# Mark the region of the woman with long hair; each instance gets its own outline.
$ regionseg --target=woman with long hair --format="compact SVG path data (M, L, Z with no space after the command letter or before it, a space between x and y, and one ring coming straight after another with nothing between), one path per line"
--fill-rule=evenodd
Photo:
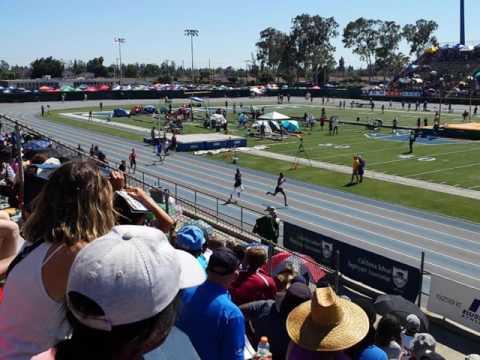
M33 211L22 228L24 239L32 245L24 249L10 265L4 290L4 299L0 309L0 359L25 359L48 348L67 335L70 330L65 318L64 300L70 268L78 252L88 243L110 231L116 223L116 217L113 205L113 189L108 179L102 176L96 164L90 161L77 160L66 163L52 173L48 182L33 202Z
M155 228L132 225L121 225L113 228L110 232L84 248L77 256L71 268L67 288L67 316L73 330L70 338L59 343L38 356L34 356L32 360L142 360L142 355L155 349L165 341L175 323L180 290L186 288L199 285L205 280L206 276L198 261L191 255L181 250L174 249L163 232ZM192 359L188 354L187 342L184 342L181 349L176 348L178 358Z

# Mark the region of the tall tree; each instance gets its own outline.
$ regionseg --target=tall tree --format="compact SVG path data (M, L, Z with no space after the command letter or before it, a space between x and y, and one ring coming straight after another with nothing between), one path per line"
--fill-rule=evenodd
M293 36L289 36L287 41L285 43L278 71L280 76L289 84L293 84L298 75L297 68L298 70L297 62L297 58L298 58L296 49L295 40Z
M410 58L404 54L400 52L400 53L393 54L388 60L390 65L389 66L392 75L396 76L402 72L406 65L410 62Z
M333 17L325 18L318 15L311 16L307 14L303 14L295 17L292 21L292 28L291 35L295 42L298 62L302 67L305 74L310 71L313 82L318 82L318 74L321 69L326 69L333 59L333 54L336 48L331 44L332 39L338 36L338 24Z
M395 56L402 38L401 26L392 21L379 22L378 37L378 46L376 50L376 65L383 70L384 80L386 79L387 73L391 72L391 59Z
M338 63L337 71L344 73L345 73L346 68L345 67L345 61L343 57L340 57Z
M107 67L103 65L104 59L104 58L100 56L101 57L94 58L88 61L86 65L86 69L88 72L93 73L95 77L107 77L108 75L108 71Z
M24 79L30 77L31 73L31 69L27 66L23 66L15 65L10 67L10 72L14 75L10 78L15 79Z
M288 40L288 35L280 31L270 27L265 29L260 32L260 41L256 42L257 52L257 58L260 62L262 68L267 67L274 73L277 78L278 74L278 69L280 65L282 58L285 45Z
M366 62L369 72L369 78L371 78L376 55L376 51L378 47L379 37L379 32L378 28L381 23L379 20L367 19L362 17L348 23L343 32L343 42L346 48L350 48L354 54L358 55L362 61Z
M6 61L2 60L0 60L0 79L5 79L7 80L12 79L14 78L14 74L11 70L10 72L10 66Z
M433 35L438 28L438 24L434 21L430 20L420 19L414 24L408 24L403 27L403 35L407 41L410 45L410 54L415 54L418 58L427 46L437 46L438 42L437 38Z
M85 62L81 60L77 60L75 59L71 67L71 70L74 75L79 75L87 71L87 67Z
M160 73L160 67L156 64L147 64L142 68L141 72L141 76L144 77L155 77L159 75Z
M10 65L4 60L0 60L0 71L4 71L5 72L9 70L10 69Z
M160 64L159 71L159 79L160 77L163 83L171 82L171 80L177 78L181 78L183 77L185 73L183 68L181 69L177 69L175 64L173 61L165 60Z
M127 64L125 68L124 73L125 77L132 78L136 78L138 75L139 65L137 64Z
M44 76L49 75L52 77L61 77L63 73L64 67L63 62L54 58L50 56L51 57L36 59L31 64L31 78L40 78Z
M258 64L257 63L257 58L253 52L252 51L251 55L249 73L250 75L256 78L258 76L259 68Z

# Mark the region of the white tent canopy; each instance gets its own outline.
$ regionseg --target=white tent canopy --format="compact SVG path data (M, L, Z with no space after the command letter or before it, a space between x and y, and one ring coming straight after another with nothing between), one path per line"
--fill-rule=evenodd
M213 114L210 116L210 120L213 121L215 121L217 124L224 125L227 121L223 115L221 114Z
M266 120L277 120L275 121L282 120L286 120L290 119L290 117L274 111L260 116L259 119Z
M256 129L260 129L260 126L263 124L265 128L265 133L267 136L272 134L272 129L269 123L269 121L263 120L256 120L252 125L253 128Z
M270 135L275 132L279 133L281 129L279 124L277 121L273 120L257 120L252 124L252 128L257 129L259 130L262 124L265 126L265 133L266 135Z

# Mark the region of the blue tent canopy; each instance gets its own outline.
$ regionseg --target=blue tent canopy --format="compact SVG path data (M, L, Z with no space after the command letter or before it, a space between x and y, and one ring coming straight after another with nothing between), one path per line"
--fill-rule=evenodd
M29 151L27 150L35 151L47 149L50 145L50 141L49 141L45 139L41 139L37 140L33 140L29 141L24 144L23 145L23 149Z
M300 127L297 121L293 120L283 120L282 122L281 120L282 127L286 129L289 132L295 133L300 132Z
M113 110L113 117L128 117L129 115L129 114L128 110L122 109L123 108L118 108Z
M143 107L143 111L146 113L152 114L156 112L156 107L152 105L147 105Z

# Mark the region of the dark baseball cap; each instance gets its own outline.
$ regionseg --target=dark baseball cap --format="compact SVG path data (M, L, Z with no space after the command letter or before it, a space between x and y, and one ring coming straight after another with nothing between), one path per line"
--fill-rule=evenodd
M286 291L286 297L290 297L299 299L304 302L305 301L309 301L307 300L311 299L312 293L308 286L305 283L297 282L291 285Z
M308 286L305 283L297 282L291 285L286 291L278 295L276 299L276 306L278 311L284 314L289 314L291 310L296 307L302 303L307 301L311 299L312 293Z
M227 248L220 248L213 251L212 255L210 257L209 262L207 267L207 271L215 273L221 275L226 275L230 274L234 272L238 269L240 262L236 255L231 249Z

